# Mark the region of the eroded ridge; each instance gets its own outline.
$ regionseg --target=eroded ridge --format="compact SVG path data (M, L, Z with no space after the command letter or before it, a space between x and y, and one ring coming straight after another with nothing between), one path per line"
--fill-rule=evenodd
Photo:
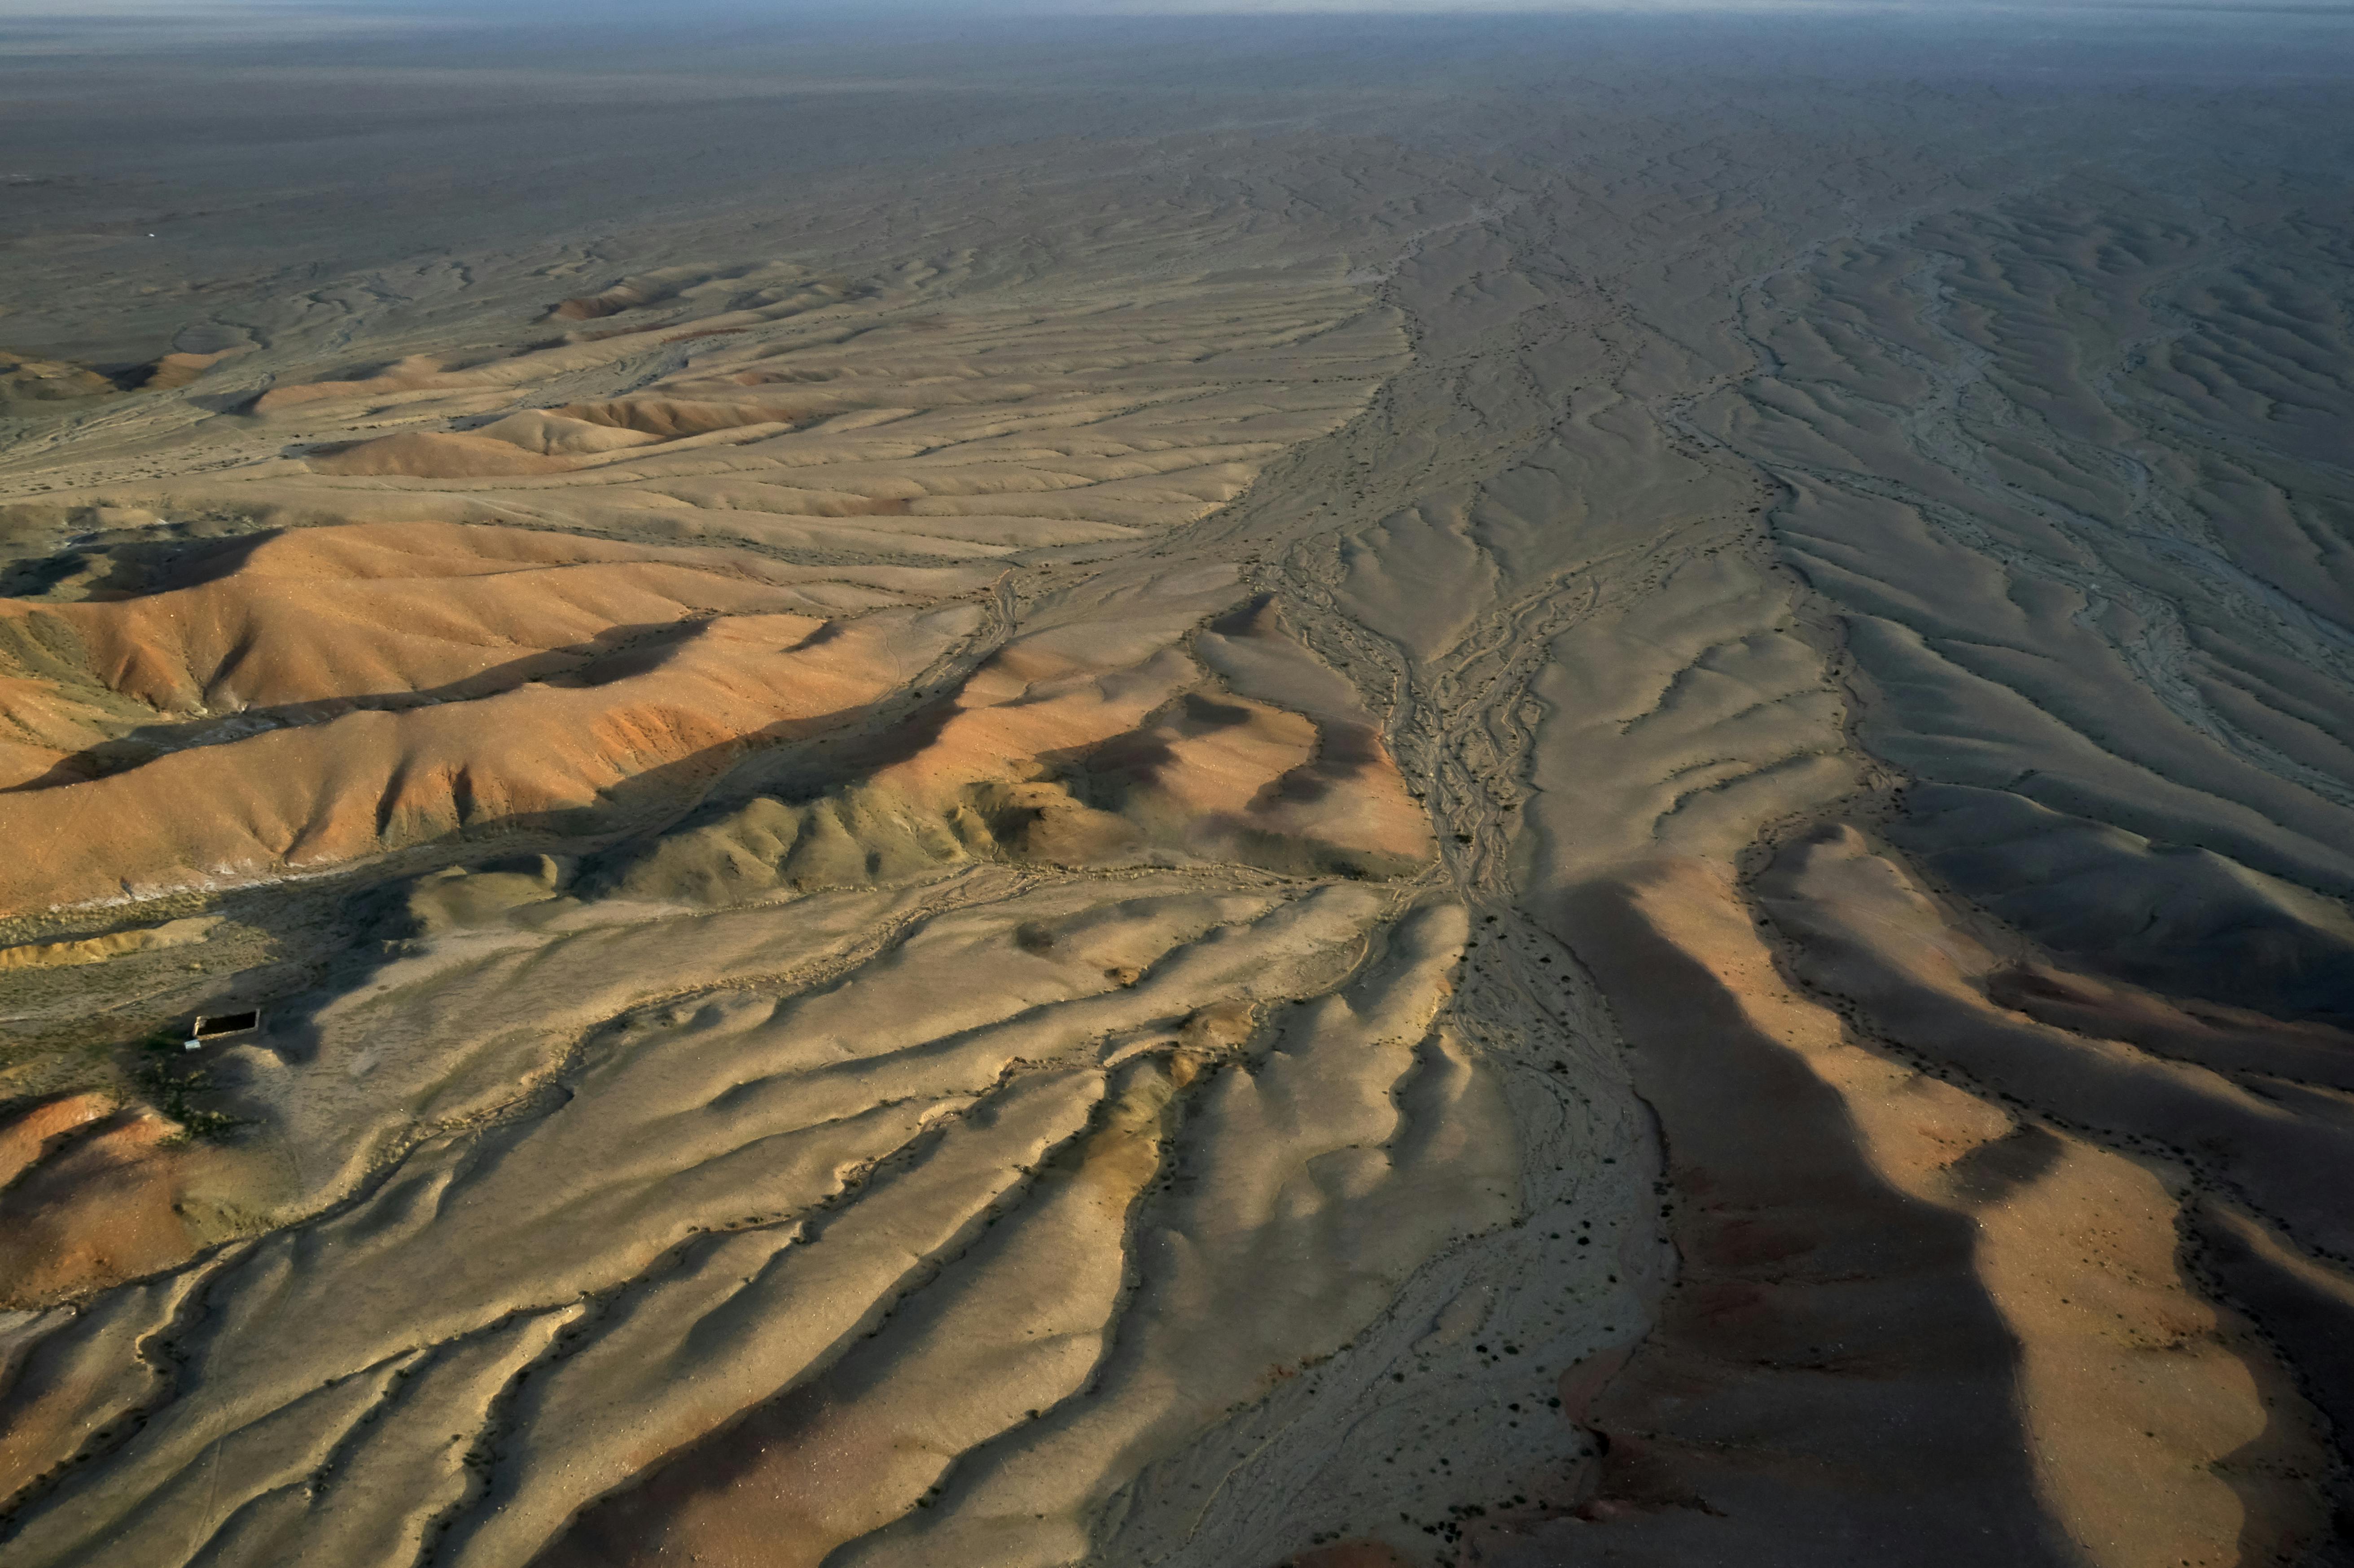
M0 1128L0 1539L12 1564L1155 1564L2227 1563L2328 1563L2349 1425L2346 1117L2349 692L2341 197L2062 170L2009 109L1941 100L1899 143L1868 93L1816 109L1576 124L1458 104L1409 146L1329 131L1023 156L950 188L423 270L408 297L322 287L284 331L111 392L36 367L80 403L0 457L16 548L0 611L10 1118ZM193 1053L147 1029L254 1011Z
M1522 1217L1524 1154L1497 1069L1451 1004L1472 926L1360 688L1303 642L1300 612L1223 559L1141 548L1237 495L1268 459L1350 418L1402 355L1397 322L1330 260L1027 295L904 269L870 286L779 268L650 273L551 312L567 342L485 356L414 355L364 375L276 383L238 414L292 453L95 499L111 529L40 568L11 611L16 777L0 805L54 853L20 868L15 896L65 922L292 878L372 880L374 948L174 1083L242 1120L225 1146L179 1148L91 1096L21 1122L11 1351L10 1548L29 1561L607 1562L780 1540L794 1555L1057 1563L1083 1551L1135 1477L1353 1343L1435 1260ZM11 948L63 999L87 965L186 952L239 927L215 916ZM130 1202L155 1209L152 1240L123 1245L116 1224Z

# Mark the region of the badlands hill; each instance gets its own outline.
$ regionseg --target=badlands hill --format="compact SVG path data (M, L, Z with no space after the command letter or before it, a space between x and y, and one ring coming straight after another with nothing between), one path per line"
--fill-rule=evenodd
M196 324L114 360L58 328L0 376L0 1558L32 1568L1257 1565L2026 1563L2099 1568L2344 1562L2354 1372L2354 514L2352 190L2231 87L1900 88L1867 73L1806 91L1594 83L1559 102L1476 81L1407 105L1347 83L1265 89L1263 124L982 150L648 224L520 218L509 242L295 283L276 259L173 294ZM29 323L95 311L110 283L31 249ZM249 1010L260 1026L180 1048L191 1020ZM2345 105L2319 91L2301 135L2339 135Z

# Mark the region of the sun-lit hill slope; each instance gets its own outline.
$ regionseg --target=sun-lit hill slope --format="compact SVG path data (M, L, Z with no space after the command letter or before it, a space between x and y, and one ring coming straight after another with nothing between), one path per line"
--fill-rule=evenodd
M408 522L251 534L170 551L132 588L85 583L80 601L0 601L0 629L13 668L5 688L16 745L11 786L55 784L120 768L141 757L139 739L116 741L126 722L147 728L156 751L233 737L282 722L316 722L343 709L459 700L573 673L633 641L707 616L760 613L825 614L895 604L938 590L940 575L891 568L812 570L737 552L671 550L545 531ZM93 715L78 726L58 720L79 700Z
M632 810L682 809L748 749L805 740L924 677L956 681L991 650L990 562L1018 551L1127 545L1232 499L1272 455L1350 417L1400 345L1395 321L1326 272L1173 280L1099 301L924 302L922 284L854 288L776 268L680 270L609 298L601 331L454 367L413 355L370 376L275 385L252 413L319 454L109 495L116 512L239 514L228 536L151 545L145 571L108 565L5 608L14 792L0 794L0 821L23 842L46 844L0 897L16 913L313 871L454 833L590 827L617 788L633 786ZM1131 763L1095 768L1143 825L1060 846L1032 831L1031 853L1084 858L1146 835L1233 850L1238 837L1299 838L1319 771L1316 723L1259 705L1224 708L1174 644L1198 618L1238 599L1231 572L1159 619L1160 662L1126 643L1060 656L1069 681L1110 680L1119 698L1066 720L1080 697L994 689L1028 654L1008 648L954 702L997 716L949 722L935 747L875 781L932 816L1033 786L1062 753L1126 744ZM1389 865L1418 859L1428 839L1392 785L1385 811L1337 835ZM693 329L639 323L658 299ZM578 397L599 376L633 388L626 396ZM392 422L400 433L319 442ZM650 383L647 355L676 355Z

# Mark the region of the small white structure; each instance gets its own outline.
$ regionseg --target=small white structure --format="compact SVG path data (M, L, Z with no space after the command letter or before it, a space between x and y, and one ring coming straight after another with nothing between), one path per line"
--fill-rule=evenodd
M257 1010L239 1012L207 1016L199 1014L192 1023L189 1035L184 1044L184 1051L195 1051L209 1041L254 1032L260 1026L261 1015Z

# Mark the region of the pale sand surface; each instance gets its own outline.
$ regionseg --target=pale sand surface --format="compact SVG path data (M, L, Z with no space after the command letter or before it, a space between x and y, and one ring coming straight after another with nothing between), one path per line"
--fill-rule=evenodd
M1305 23L1041 27L716 46L684 23L626 58L609 37L402 31L360 69L334 28L194 65L89 38L5 68L27 169L0 343L0 1561L41 1565L1394 1566L2342 1563L2354 1378L2354 318L2346 37L2291 15L2253 31L2070 23L2031 48L1990 23L1368 23L1347 49ZM253 1008L260 1027L181 1051L191 1018Z

